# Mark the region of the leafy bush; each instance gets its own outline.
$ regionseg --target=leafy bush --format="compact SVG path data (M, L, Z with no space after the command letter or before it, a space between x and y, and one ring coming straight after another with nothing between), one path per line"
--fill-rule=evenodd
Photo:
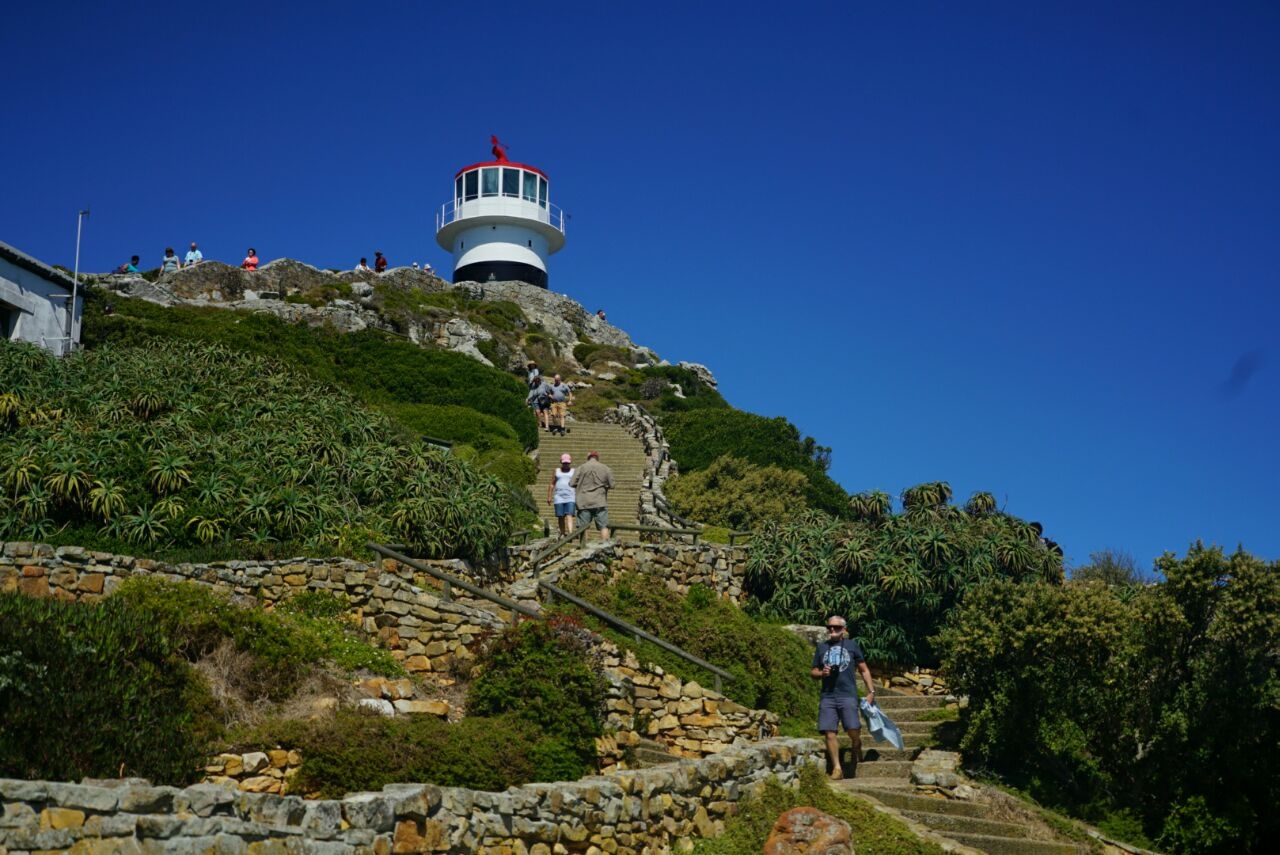
M484 716L513 715L539 728L547 736L536 754L541 766L554 769L557 778L575 779L593 770L596 758L595 738L603 734L602 708L606 683L593 663L590 640L578 622L560 617L545 621L523 621L507 629L487 649L483 667L470 688L467 703L468 713Z
M459 405L407 404L391 404L382 409L402 424L424 435L472 446L480 450L486 450L497 447L509 447L519 451L520 447L514 429L502 420Z
M1176 853L1246 851L1280 831L1280 823L1271 807L1280 795L1280 785L1271 771L1280 760L1280 614L1280 562L1265 563L1241 550L1230 556L1196 543L1181 560L1168 553L1156 562L1166 582L1137 589L1093 582L1062 587L998 582L970 591L939 637L948 680L971 700L962 717L967 758L1023 783L1037 798L1060 804L1089 819L1133 815L1162 850Z
M1041 539L1039 526L1002 513L971 514L948 504L949 486L935 483L915 488L913 503L904 513L894 514L884 494L860 494L851 500L850 510L859 518L843 522L816 511L766 523L755 532L746 570L746 589L752 597L752 607L772 618L817 624L830 614L844 615L872 661L908 665L933 663L938 659L929 639L964 592L987 578L1062 581L1061 554Z
M817 691L808 674L814 647L780 626L755 621L730 602L719 598L706 587L694 586L684 597L668 589L661 579L647 574L628 572L611 585L601 585L593 574L579 574L561 582L568 591L727 671L735 677L721 686L726 696L752 709L768 709L793 722L788 726L810 736L817 716ZM623 648L635 650L642 661L653 662L672 672L707 685L713 678L702 669L652 644L640 642L600 624L596 628ZM583 618L594 625L594 619Z
M463 406L505 421L512 427L523 447L537 446L537 423L525 404L526 390L517 378L452 351L430 350L372 329L346 334L330 328L291 324L269 314L238 312L219 308L159 307L140 300L116 300L114 314L104 315L97 292L89 292L84 321L84 343L92 349L108 342L133 345L149 343L156 339L213 343L244 354L256 354L305 372L314 384L338 384L367 403L377 406L405 403Z
M489 554L508 535L509 506L504 485L451 456L398 434L393 423L347 396L315 385L274 364L215 346L120 348L107 346L59 360L29 346L0 341L0 388L9 389L8 418L0 422L0 538L54 540L62 529L80 535L95 528L104 541L146 547L154 553L237 541L260 555L268 543L292 544L290 550L329 553L362 549L366 540L399 539L434 557L475 557Z
M176 650L192 662L207 656L228 639L252 660L241 688L249 697L286 698L314 666L330 659L350 670L366 668L385 675L403 675L403 668L388 652L371 645L338 617L348 608L340 597L317 592L300 594L275 612L240 605L205 586L142 576L127 579L110 599L119 602L173 640Z
M539 759L547 753L548 736L526 719L513 715L494 717L469 716L453 725L430 716L385 717L356 710L340 710L330 717L313 720L272 720L238 736L237 743L245 747L298 749L303 757L302 767L290 784L291 791L335 799L349 792L378 790L388 784L410 781L494 791L528 782L562 780L555 765L539 766Z
M757 855L761 852L779 815L793 808L803 806L813 807L849 823L859 853L866 855L941 855L944 851L940 846L924 841L901 822L874 808L867 802L850 798L833 790L816 766L806 766L801 770L798 788L784 788L774 777L767 780L760 796L741 799L737 814L725 822L725 833L715 838L694 839L693 855Z
M837 516L848 516L848 494L826 474L824 465L830 450L816 444L812 437L801 438L798 429L784 418L769 418L733 409L719 408L702 408L681 412L664 413L660 419L674 458L679 461L682 471L688 472L706 469L720 457L730 456L758 466L774 466L803 473L808 481L804 497L809 507Z
M189 784L204 761L206 745L216 728L205 712L213 705L201 678L178 654L178 645L144 613L115 597L93 604L72 604L14 594L0 594L0 777L70 781L88 777L114 778L124 775L144 776L160 784Z
M808 481L803 473L774 466L758 466L726 455L714 461L708 468L667 480L665 494L681 515L697 521L726 527L732 530L749 530L769 519L780 519L805 506L804 492Z

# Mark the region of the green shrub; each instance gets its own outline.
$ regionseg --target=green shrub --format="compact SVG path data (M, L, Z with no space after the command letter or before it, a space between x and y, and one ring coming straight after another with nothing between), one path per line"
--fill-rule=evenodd
M782 518L805 506L805 492L808 482L803 473L774 466L760 466L726 455L715 460L706 468L668 480L665 486L666 495L681 516L701 522L722 526L732 530L751 530L765 520Z
M812 437L802 438L797 428L784 418L768 418L737 410L724 408L700 408L662 414L660 420L673 455L685 473L706 469L720 457L730 456L757 466L774 466L803 473L808 481L804 494L808 507L841 517L849 516L847 493L826 474L825 463L830 450L818 445Z
M1178 853L1248 851L1280 830L1272 805L1280 795L1280 785L1269 771L1280 761L1280 718L1275 701L1280 693L1280 562L1264 562L1241 550L1231 555L1197 542L1181 560L1168 552L1155 563L1166 581L1150 586L1110 585L1103 580L1065 585L993 583L969 591L938 638L948 682L971 700L961 719L966 760L989 768L1030 791L1038 800L1061 806L1086 819L1099 820L1129 812L1163 851Z
M748 607L774 619L815 624L831 614L843 615L871 661L885 664L932 665L939 658L930 639L965 591L991 578L1061 583L1063 558L1042 539L1038 526L1005 514L970 514L943 501L894 515L884 494L858 494L850 504L856 520L842 521L813 510L784 519L767 521L753 532L744 587L751 597Z
M183 785L192 782L205 758L207 743L217 728L205 712L214 705L202 678L180 657L177 644L147 614L114 597L95 604L73 604L0 593L0 777L70 781L86 777L142 776L163 784Z
M470 714L496 716L509 713L541 729L546 741L538 753L539 761L555 767L558 777L578 778L594 769L597 756L595 738L603 734L604 679L592 660L590 642L580 623L558 616L547 621L523 621L509 628L489 646L481 671L471 685L466 704Z
M346 672L368 672L388 676L401 676L406 673L402 664L386 649L376 644L361 631L358 619L353 616L353 607L345 596L323 591L303 591L280 604L276 611L314 639L316 653L320 658L329 660Z
M137 345L157 339L216 343L242 353L261 355L304 371L314 383L338 384L372 405L407 403L459 405L499 418L511 425L524 448L537 445L537 424L525 403L526 389L517 378L452 351L430 350L372 329L347 334L330 328L288 323L272 315L232 311L210 307L159 307L140 300L119 300L112 315L104 315L99 297L87 302L83 332L86 347L96 347L108 342ZM441 295L413 292L434 299Z
M0 423L0 479L7 495L0 507L0 539L88 538L76 543L93 548L122 543L159 555L195 547L242 546L248 557L272 555L276 547L290 555L348 553L370 540L406 542L426 556L478 558L505 542L510 521L506 490L501 483L425 443L351 397L311 382L279 365L213 345L126 347L104 346L59 360L30 346L0 341L0 388L8 389L7 419ZM523 448L508 437L507 449Z
M640 573L624 573L613 585L601 585L595 575L582 573L561 581L566 589L601 608L731 673L734 679L721 685L724 695L752 709L769 709L790 722L788 728L811 736L817 713L817 691L808 674L813 651L812 645L777 625L754 621L738 607L702 586L693 586L685 597L671 591L659 577ZM652 644L641 642L584 618L621 647L635 650L642 661L653 662L681 676L710 686L714 676Z
M357 710L340 710L330 717L312 720L271 720L237 736L237 745L244 748L281 748L300 750L304 763L290 785L292 791L334 799L350 792L378 790L388 784L410 781L494 791L536 780L560 780L553 768L540 768L534 757L542 751L546 737L536 726L517 716L487 717L470 716L453 725L430 716L385 717Z
M157 578L138 576L125 581L110 599L124 605L132 612L143 617L174 641L176 649L192 663L211 654L228 638L237 649L250 654L254 658L244 687L251 696L263 696L278 699L290 696L308 666L320 658L317 641L311 634L287 624L281 617L259 609L236 605L227 598L202 585L171 582Z
M520 451L516 431L505 421L460 405L412 404L391 404L382 409L402 424L423 435L470 445L481 451L504 446Z
M239 605L204 585L171 582L153 577L133 577L125 581L110 599L121 602L173 639L177 650L192 663L214 652L226 639L252 658L246 673L240 676L241 690L249 697L287 698L314 666L330 660L349 670L368 669L384 675L402 675L404 669L389 653L364 640L357 631L338 617L337 608L347 609L340 598L319 592L302 594L282 604L276 613Z

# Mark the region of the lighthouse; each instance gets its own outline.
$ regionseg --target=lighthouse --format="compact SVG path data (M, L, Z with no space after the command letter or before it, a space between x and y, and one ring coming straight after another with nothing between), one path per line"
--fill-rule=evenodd
M565 214L549 200L549 179L542 170L530 165L512 162L507 158L506 147L496 137L491 137L493 160L473 164L462 168L455 174L453 199L443 204L436 218L436 238L439 245L452 254L454 262L453 281L519 280L546 289L548 281L547 257L563 248L565 241Z

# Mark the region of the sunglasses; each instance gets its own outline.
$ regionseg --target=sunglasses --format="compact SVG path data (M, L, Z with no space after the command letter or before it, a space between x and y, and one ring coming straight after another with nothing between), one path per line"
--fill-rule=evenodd
M829 631L837 631L845 629L845 627L841 625L827 625L826 628Z

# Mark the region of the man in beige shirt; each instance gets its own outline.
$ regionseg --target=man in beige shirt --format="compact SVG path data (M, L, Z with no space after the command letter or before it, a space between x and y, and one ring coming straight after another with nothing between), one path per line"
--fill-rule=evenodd
M587 527L594 521L603 542L611 538L608 524L607 495L609 490L614 487L614 479L611 470L599 461L599 452L589 451L587 462L576 469L569 485L576 489L577 521L579 527Z

